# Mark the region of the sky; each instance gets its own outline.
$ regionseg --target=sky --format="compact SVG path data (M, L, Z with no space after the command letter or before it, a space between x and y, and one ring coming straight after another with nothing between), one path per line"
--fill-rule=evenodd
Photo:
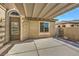
M64 21L75 20L79 20L79 7L77 8L76 8L70 11L63 14L56 17L55 19L58 19L58 21Z

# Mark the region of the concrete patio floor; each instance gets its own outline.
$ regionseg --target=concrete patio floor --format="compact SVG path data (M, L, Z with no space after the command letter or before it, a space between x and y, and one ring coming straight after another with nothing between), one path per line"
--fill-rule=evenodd
M67 44L56 39L52 38L45 38L41 39L34 40L31 42L25 42L27 43L23 42L25 43L16 44L13 46L5 56L79 56L79 48L77 48L73 46Z

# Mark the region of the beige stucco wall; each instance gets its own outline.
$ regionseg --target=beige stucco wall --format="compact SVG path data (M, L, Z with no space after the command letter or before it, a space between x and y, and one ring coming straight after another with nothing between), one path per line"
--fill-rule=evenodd
M55 22L49 22L50 26L49 29L50 27L50 31L48 33L44 33L40 34L40 22L42 21L37 21L33 20L35 21L27 20L23 22L22 25L22 40L25 40L29 38L38 38L45 37L49 37L53 36L55 28Z
M28 39L28 35L29 29L28 30L29 26L29 21L27 19L23 18L21 18L21 41Z
M38 38L39 30L39 22L37 21L30 21L29 25L30 23L29 28L29 38Z
M55 33L55 22L50 22L50 36L53 36Z
M49 32L44 33L40 33L40 22L42 21L30 21L30 38L40 38L45 37L49 37L53 36L55 28L55 22L49 22ZM44 22L44 21L43 20L43 22Z
M68 37L72 40L74 40L79 41L79 32L78 34L79 30L79 27L70 27L68 28L64 28L64 35Z

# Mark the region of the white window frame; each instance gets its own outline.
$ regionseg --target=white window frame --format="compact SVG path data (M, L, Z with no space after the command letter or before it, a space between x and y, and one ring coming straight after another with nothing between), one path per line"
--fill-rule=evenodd
M39 35L44 35L42 34L46 35L50 34L50 22L46 21L39 21ZM40 32L40 24L41 22L48 23L48 28L49 28L48 32Z

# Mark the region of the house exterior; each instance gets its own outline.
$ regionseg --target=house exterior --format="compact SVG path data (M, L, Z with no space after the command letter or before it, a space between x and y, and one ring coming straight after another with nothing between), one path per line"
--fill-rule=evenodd
M79 27L79 20L73 20L69 21L65 21L57 22L56 24L56 28L59 24L60 26L61 27Z
M54 35L55 29L55 21L54 17L55 17L65 12L63 11L67 11L66 12L74 8L78 7L78 4L68 4L62 3L64 4L60 3L59 4L57 3L39 3L41 4L35 3L9 3L11 4L7 3L1 3L0 6L0 47L1 47L5 44L7 43L15 40L15 41L17 40L22 41L27 40L32 38L36 39L34 38L41 38L52 37Z
M79 41L79 35L78 37L79 33L78 34L79 30L79 20L74 20L70 21L64 21L56 24L56 28L59 24L62 29L63 27L64 35L65 36L69 38L69 40L75 41Z
M22 41L27 40L33 38L31 39L35 38L33 39L37 38L41 38L52 37L54 34L55 26L55 22L53 18L53 20L51 19L38 18L34 17L27 17L20 15L18 11L14 9L8 10L6 13L6 9L2 6L0 4L0 12L3 12L3 14L0 14L0 31L1 29L0 34L0 41L3 43L0 43L0 44L4 44L11 41L17 40Z

